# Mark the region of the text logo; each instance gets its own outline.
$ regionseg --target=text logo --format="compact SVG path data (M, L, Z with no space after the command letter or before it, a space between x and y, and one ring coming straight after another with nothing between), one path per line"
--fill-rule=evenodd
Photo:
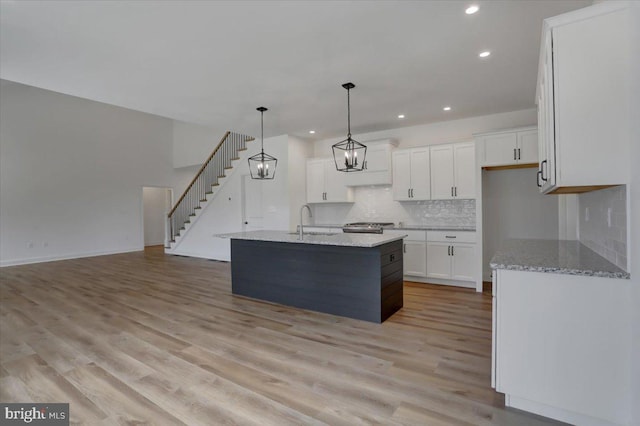
M69 426L69 403L0 403L0 425L27 425L50 426Z

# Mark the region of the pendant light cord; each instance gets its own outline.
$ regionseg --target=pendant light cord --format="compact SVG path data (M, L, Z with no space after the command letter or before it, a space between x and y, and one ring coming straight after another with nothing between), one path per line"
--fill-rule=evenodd
M264 111L261 111L261 153L264 154L264 150L263 146L264 140L263 121L263 117Z
M351 139L350 124L350 89L347 89L348 97L348 139Z

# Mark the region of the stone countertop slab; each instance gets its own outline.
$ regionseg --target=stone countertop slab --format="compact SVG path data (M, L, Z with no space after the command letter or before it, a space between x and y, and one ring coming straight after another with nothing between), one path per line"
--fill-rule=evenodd
M365 247L376 247L393 241L402 240L405 236L398 235L372 234L357 234L347 233L323 234L305 233L303 241L298 239L298 234L285 231L258 230L252 231L224 234L216 235L217 237L235 239L252 240L301 244L329 245L334 246Z
M401 226L396 225L391 228L386 228L384 229L399 230L413 230L436 231L466 231L475 232L476 230L475 226L467 226L445 225L409 225L405 224ZM316 224L312 225L304 225L305 228L341 228L344 226L341 224L321 224L319 225Z
M491 269L500 269L539 272L627 279L630 278L630 274L613 264L578 241L520 239L506 240L490 261Z

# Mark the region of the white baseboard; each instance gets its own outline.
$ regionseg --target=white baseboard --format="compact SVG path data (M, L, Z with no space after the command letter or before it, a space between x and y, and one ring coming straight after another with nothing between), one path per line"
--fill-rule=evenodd
M472 281L448 280L442 279L428 278L420 277L405 275L404 278L405 281L424 283L460 287L476 289L476 283Z
M18 259L4 260L0 260L0 267L4 267L21 265L39 263L57 261L74 259L108 255L127 253L140 251L144 251L144 247L131 247L123 250L107 251L94 252L76 253L61 255L48 256L33 258Z

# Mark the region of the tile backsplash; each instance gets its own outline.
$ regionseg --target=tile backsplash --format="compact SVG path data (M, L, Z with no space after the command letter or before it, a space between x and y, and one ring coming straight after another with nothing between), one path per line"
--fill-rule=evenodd
M607 259L622 269L627 270L627 245L626 186L618 186L611 188L584 193L578 196L579 210L579 241ZM609 226L609 214L612 220Z
M377 222L401 222L407 225L456 226L475 226L476 221L475 200L439 200L400 202L393 200L392 188L388 186L374 186L370 187L356 187L354 196L355 202L351 204L317 204L313 206L314 224L341 224L360 221Z

